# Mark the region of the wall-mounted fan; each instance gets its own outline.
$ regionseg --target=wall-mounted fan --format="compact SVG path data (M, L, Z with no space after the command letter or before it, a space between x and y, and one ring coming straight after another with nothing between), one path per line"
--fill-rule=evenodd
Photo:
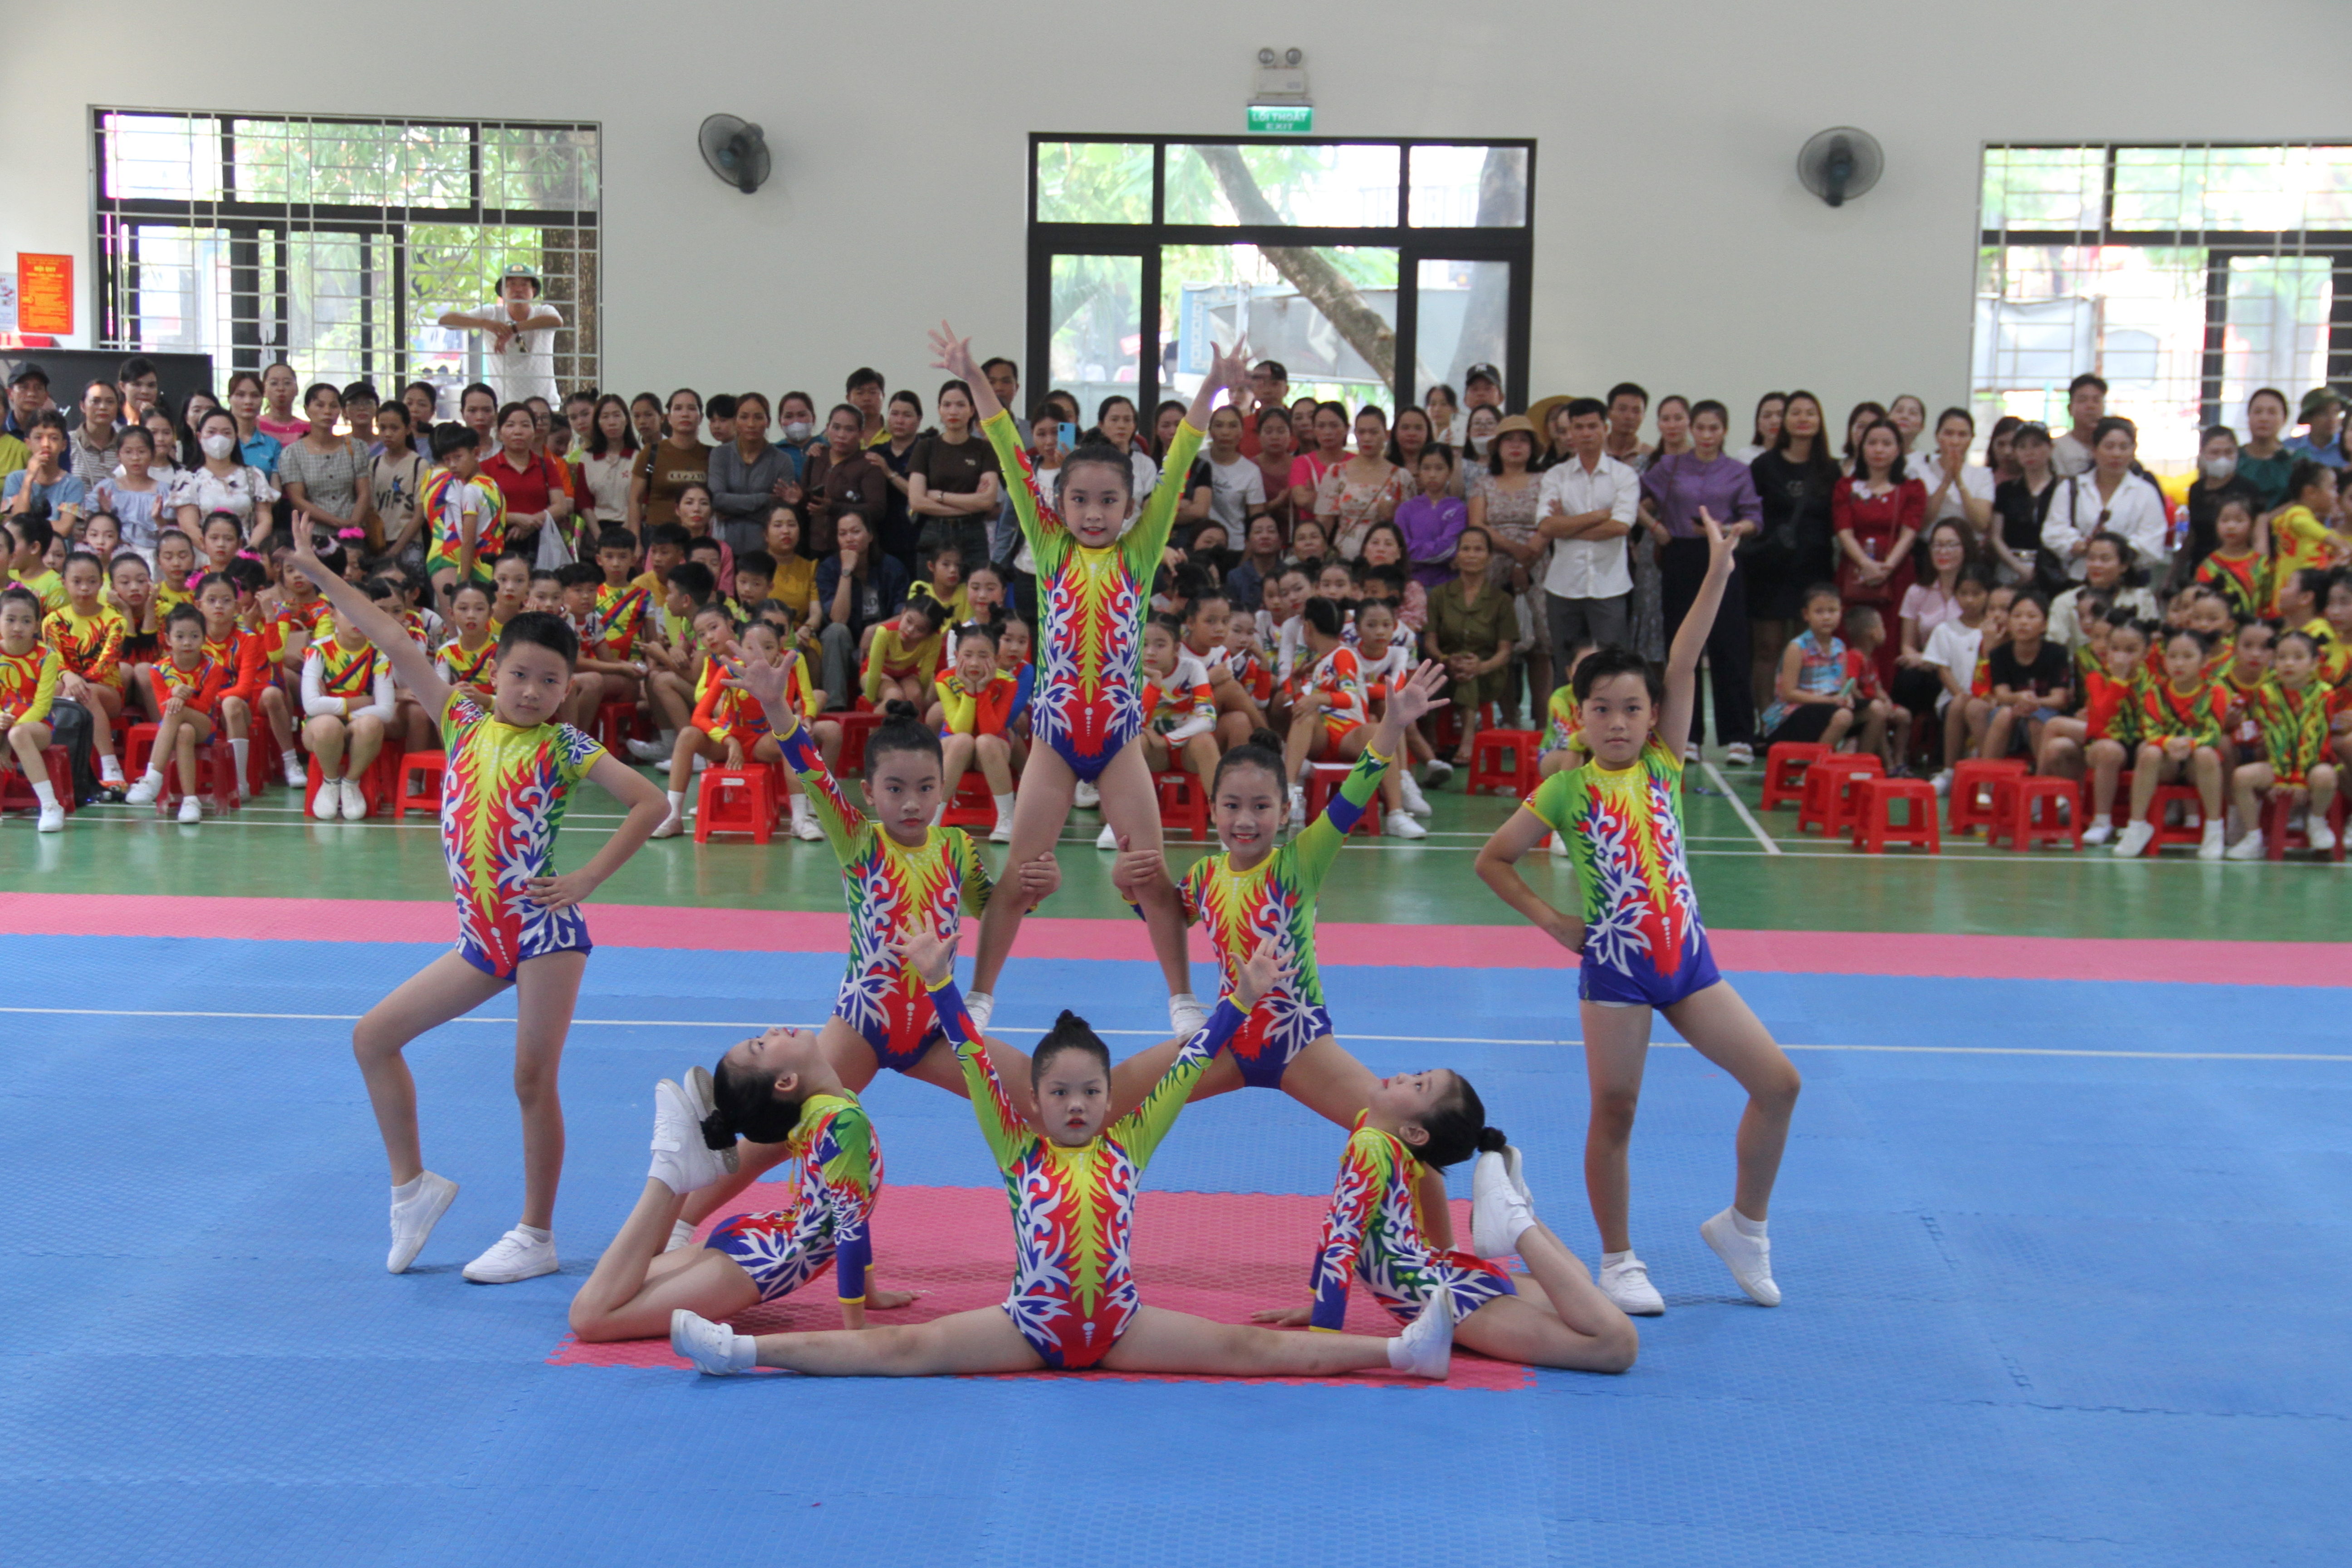
M1868 133L1853 127L1837 127L1819 132L1808 141L1798 157L1798 172L1804 187L1834 208L1872 190L1883 173L1885 155L1876 139Z
M698 141L702 156L714 174L746 195L753 193L770 177L772 161L761 127L730 114L712 114L700 125Z

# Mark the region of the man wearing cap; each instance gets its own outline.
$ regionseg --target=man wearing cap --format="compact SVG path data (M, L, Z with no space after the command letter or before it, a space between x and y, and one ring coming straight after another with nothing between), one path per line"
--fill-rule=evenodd
M5 420L0 420L0 432L21 440L26 440L34 420L48 408L49 379L45 369L37 363L26 361L19 363L9 377L7 405Z
M1267 406L1287 409L1289 398L1289 384L1286 368L1281 362L1269 359L1256 363L1248 373L1250 405L1243 416L1244 431L1239 449L1241 455L1255 460L1262 451L1257 434L1258 410Z
M2342 426L2345 399L2334 387L2320 386L2308 391L2301 401L2297 424L2308 428L2308 435L2292 437L2282 444L2287 451L2338 469L2346 467Z
M1464 384L1463 412L1465 419L1470 413L1480 406L1492 406L1499 414L1503 412L1504 395L1499 369L1491 363L1481 363L1470 366L1465 374Z
M541 280L530 266L518 264L506 268L499 298L478 312L446 311L439 319L440 326L463 331L479 331L490 335L485 352L484 381L494 390L499 406L538 396L553 405L560 396L555 376L553 346L556 331L563 325L561 315L540 300Z

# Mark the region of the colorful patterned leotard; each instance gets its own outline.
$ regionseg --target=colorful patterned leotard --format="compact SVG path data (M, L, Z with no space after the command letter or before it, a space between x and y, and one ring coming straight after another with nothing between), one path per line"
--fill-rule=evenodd
M174 698L184 700L191 710L217 721L221 700L230 691L233 673L230 668L200 654L198 667L193 670L183 669L169 657L151 668L158 702L167 703Z
M64 667L55 648L37 640L24 655L13 655L0 649L0 713L5 713L13 722L47 723Z
M231 683L223 696L236 698L250 705L257 701L263 687L268 682L263 637L233 623L226 637L216 640L207 637L203 646L205 657L232 673Z
M1049 1368L1077 1371L1097 1363L1125 1332L1140 1303L1129 1262L1132 1209L1142 1173L1212 1059L1244 1020L1231 1000L1222 1002L1204 1027L1185 1043L1167 1073L1140 1105L1082 1147L1067 1147L1040 1136L1017 1112L1006 1096L951 980L930 994L940 1026L954 1044L981 1128L1003 1175L1015 1226L1016 1276L1003 1310Z
M554 874L552 847L572 792L605 751L590 737L566 723L520 728L501 722L462 689L451 689L439 722L446 760L441 811L442 841L459 913L458 952L495 979L510 980L521 961L570 950L586 953L592 946L582 911L577 906L549 911L530 900L529 879Z
M2256 689L2252 706L2263 732L2265 750L2278 785L2305 785L2311 768L2329 760L2328 741L2330 708L2329 693L2315 679L2299 691L2289 689L2273 676L2268 676Z
M1351 1274L1360 1275L1383 1308L1402 1322L1412 1323L1433 1296L1443 1296L1456 1324L1491 1299L1517 1293L1507 1269L1469 1253L1434 1248L1424 1238L1418 1186L1425 1169L1405 1144L1389 1133L1368 1127L1360 1111L1345 1149L1311 1277L1313 1329L1339 1332L1344 1322Z
M1062 756L1081 782L1091 782L1142 729L1139 665L1141 626L1148 611L1149 590L1171 532L1184 480L1203 436L1188 419L1181 422L1161 467L1160 479L1127 535L1099 549L1082 545L1063 523L1039 488L1010 415L1001 410L982 426L1006 476L1019 475L1008 489L1023 534L1035 560L1043 621L1037 644L1040 676L1032 726L1036 736Z
M1171 742L1180 742L1194 735L1207 733L1216 726L1216 710L1207 670L1200 660L1180 647L1175 666L1165 677L1150 678L1144 689L1142 703L1147 729Z
M492 566L505 546L508 510L503 490L494 483L459 479L452 469L443 468L429 476L420 489L417 503L432 539L425 563L428 577L445 569L455 571L461 562L463 517L469 511L477 517L473 580L486 584L492 581Z
M651 595L642 587L633 583L617 587L601 584L596 592L596 614L601 619L604 639L604 658L617 662L630 661L652 604Z
M961 905L968 900L974 915L983 911L993 883L970 836L960 827L929 826L920 845L905 847L853 805L824 762L806 724L799 723L779 739L786 763L799 775L814 812L837 858L849 910L849 958L833 1011L866 1041L881 1067L911 1070L939 1035L921 978L888 950L915 930L934 929L953 939Z
M2233 616L2241 620L2260 618L2272 613L2275 589L2275 574L2271 559L2250 551L2238 557L2230 557L2216 550L2198 565L2195 580L2220 592L2231 606Z
M1553 692L1548 707L1547 722L1542 749L1546 753L1571 749L1580 754L1587 751L1581 733L1580 708L1570 685L1564 683Z
M764 1302L780 1299L834 1264L839 1300L863 1302L871 1259L870 1218L883 1183L883 1156L866 1112L853 1095L818 1094L806 1100L788 1143L788 1159L801 1163L791 1206L781 1211L734 1215L712 1231L705 1245L731 1258L751 1276Z
M65 670L93 684L121 689L124 683L119 659L128 627L121 615L101 605L97 613L84 618L69 604L44 617L41 629L44 640L57 651Z
M445 681L487 703L493 698L497 644L494 637L485 641L479 648L468 651L455 636L446 642L436 657L436 668Z
M2084 697L2080 715L2085 726L2085 740L2110 740L2132 753L2142 738L2140 703L2144 677L2137 671L2131 679L2120 679L2094 660L2082 665L2077 678Z
M1580 996L1584 1000L1621 1005L1670 1006L1719 979L1699 917L1686 867L1677 804L1682 762L1653 734L1633 763L1616 771L1592 761L1553 773L1524 805L1562 837L1577 871L1586 927L1580 974Z
M2143 690L2140 700L2144 740L2158 742L2174 736L2188 736L2195 746L2219 746L2226 732L2226 719L2233 701L2227 686L2200 679L2190 692L2178 693L2168 678L2151 680Z
M1321 885L1349 832L1373 800L1390 760L1367 747L1323 814L1248 871L1235 870L1223 852L1205 857L1190 868L1177 889L1185 923L1205 921L1218 957L1221 995L1230 995L1235 973L1266 934L1277 937L1281 964L1295 973L1268 991L1232 1040L1231 1048L1247 1085L1278 1089L1289 1063L1309 1044L1334 1032L1320 984L1315 952L1316 906Z
M1297 682L1297 691L1314 689L1327 735L1335 743L1365 723L1368 712L1360 664L1356 650L1342 644L1319 658Z
M716 681L708 683L689 722L711 740L723 743L730 738L740 741L747 753L771 732L769 721L760 700L740 690Z
M1022 685L1014 677L999 670L977 695L966 691L960 678L951 675L938 678L934 683L935 696L942 710L942 735L960 734L1004 737L1021 708Z

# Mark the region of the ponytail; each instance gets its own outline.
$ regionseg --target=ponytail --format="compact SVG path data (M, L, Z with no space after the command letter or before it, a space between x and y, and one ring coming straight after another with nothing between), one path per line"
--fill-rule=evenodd
M756 1143L782 1143L788 1141L799 1124L804 1101L800 1099L782 1100L774 1096L774 1077L735 1068L723 1057L714 1070L714 1111L700 1122L706 1146L717 1151L730 1149L739 1136Z
M1453 1072L1454 1094L1442 1100L1420 1124L1426 1136L1423 1142L1412 1150L1416 1159L1428 1167L1440 1168L1455 1164L1477 1152L1500 1150L1506 1145L1501 1130L1486 1126L1483 1103L1467 1079Z

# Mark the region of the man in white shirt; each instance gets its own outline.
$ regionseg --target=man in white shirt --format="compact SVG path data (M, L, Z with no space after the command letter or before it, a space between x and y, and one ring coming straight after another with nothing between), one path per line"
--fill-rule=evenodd
M2069 386L2069 411L2074 428L2058 436L2053 445L2052 468L2061 477L2071 478L2086 470L2093 462L2094 430L2104 416L2107 384L2095 374L2086 373L2074 377Z
M541 280L531 267L519 263L505 269L499 298L478 312L445 311L437 323L446 328L489 333L485 358L484 381L495 391L499 406L538 396L553 405L560 396L554 372L554 338L563 322L559 313L540 300Z
M1555 669L1565 675L1578 647L1627 645L1632 583L1626 541L1636 517L1641 481L1633 468L1604 454L1607 410L1598 399L1580 396L1564 405L1570 457L1544 472L1539 491L1538 535L1551 542L1551 555L1542 581Z

